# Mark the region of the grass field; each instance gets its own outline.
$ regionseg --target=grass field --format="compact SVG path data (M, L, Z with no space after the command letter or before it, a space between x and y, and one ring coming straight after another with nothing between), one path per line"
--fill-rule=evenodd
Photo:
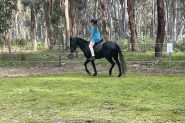
M21 78L0 78L0 122L5 123L23 122L28 123L50 123L81 122L93 123L130 122L185 122L185 77L178 75L171 76L169 75L160 75L146 76L143 74L127 74L124 78L110 77L104 75L101 75L95 78L87 76L86 74L74 74L70 73L70 74L33 77Z

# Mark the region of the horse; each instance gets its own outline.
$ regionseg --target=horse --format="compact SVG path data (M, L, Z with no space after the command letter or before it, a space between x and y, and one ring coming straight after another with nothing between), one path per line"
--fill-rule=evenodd
M95 52L95 59L99 59L104 58L108 60L111 64L111 66L109 70L109 74L110 76L112 75L112 71L115 65L115 61L118 66L119 70L119 74L118 77L125 75L126 71L126 65L121 49L119 45L111 41L104 41L101 48L99 51ZM97 72L96 68L95 61L91 59L91 53L89 47L89 41L87 41L81 38L77 37L71 37L70 40L70 50L71 54L75 53L78 46L82 51L87 60L86 60L84 64L86 72L90 75L92 74L88 71L87 65L90 61L93 67L94 71L94 72L93 76L97 76Z

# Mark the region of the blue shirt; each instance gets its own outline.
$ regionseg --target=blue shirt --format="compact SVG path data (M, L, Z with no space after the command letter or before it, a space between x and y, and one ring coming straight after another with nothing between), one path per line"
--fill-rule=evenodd
M92 39L91 40L92 42L97 43L101 40L101 36L100 32L98 28L93 28L90 30L90 34L93 35Z

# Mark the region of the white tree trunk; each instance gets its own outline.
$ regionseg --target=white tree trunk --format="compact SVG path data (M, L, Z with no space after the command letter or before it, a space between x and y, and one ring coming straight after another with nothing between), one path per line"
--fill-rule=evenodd
M64 49L67 49L68 43L70 39L70 24L69 11L69 0L65 0L65 4L64 2L65 6L65 12L66 26L66 40L64 42Z

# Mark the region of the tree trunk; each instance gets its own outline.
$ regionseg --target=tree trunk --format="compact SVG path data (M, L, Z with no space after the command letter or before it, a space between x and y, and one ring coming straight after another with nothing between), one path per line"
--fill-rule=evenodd
M99 4L98 0L93 1L95 2L94 17L94 18L98 18L98 14L99 6L98 8Z
M174 0L173 5L173 42L176 42L177 38L177 0Z
M64 4L65 8L65 12L66 26L66 38L64 42L64 48L66 51L68 47L68 43L70 39L70 24L69 11L69 0L65 0Z
M164 4L164 0L157 0L157 4L158 16L158 30L156 42L155 51L155 55L156 57L160 57L162 56L163 42L164 44L165 34L165 17Z
M134 51L132 52L137 51L137 33L136 29L135 16L135 14L134 3L135 5L134 1L136 0L128 0L127 3L128 8L129 22L131 34L131 40L130 38L131 46L131 50Z
M76 37L78 34L78 18L77 11L78 13L77 4L76 0L70 0L70 12L71 24L72 32L71 30L71 35L72 37Z
M48 34L48 29L45 21L44 26L44 42L45 48L48 48L49 47Z
M110 29L107 24L107 19L108 21L107 17L108 18L107 14L108 14L107 10L107 6L108 2L107 0L99 0L100 4L99 4L101 7L102 21L102 34L104 39L106 40L110 40L111 36L109 35L109 31Z
M18 11L16 11L15 14L15 35L16 39L20 38L18 37L19 33L18 26Z
M6 42L8 46L9 58L9 63L12 64L12 59L13 61L12 56L11 44L9 36L9 32L6 30L4 34L4 38L3 36L4 42Z
M46 5L46 13L45 11L46 19L46 26L47 40L48 46L50 50L53 49L54 44L52 40L52 29L50 28L52 28L51 24L51 20L52 8L52 0L47 0Z
M35 52L37 49L37 45L36 38L35 33L36 35L36 24L35 20L36 22L35 18L36 14L35 13L35 9L33 4L31 4L31 38L33 49Z
M157 0L152 0L152 14L151 27L150 37L153 38L155 37L155 14L156 16L155 12L156 14L155 7L155 1Z

